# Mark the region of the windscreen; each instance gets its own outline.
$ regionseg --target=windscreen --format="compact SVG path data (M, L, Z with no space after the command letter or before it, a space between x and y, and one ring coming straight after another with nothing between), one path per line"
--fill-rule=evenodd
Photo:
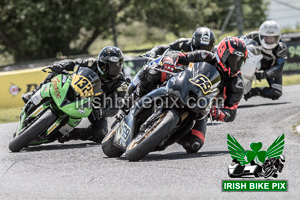
M80 95L82 97L90 97L100 95L102 92L101 87L101 83L100 79L96 73L92 70L90 68L84 67L75 66L72 79L71 85L76 93Z

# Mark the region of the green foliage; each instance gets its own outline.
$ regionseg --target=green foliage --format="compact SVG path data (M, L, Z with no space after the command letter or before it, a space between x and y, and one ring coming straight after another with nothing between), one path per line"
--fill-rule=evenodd
M251 29L255 28L258 29L261 24L266 20L266 16L265 13L267 9L268 4L267 1L261 0L243 0L242 3L243 17L244 21L244 25L245 29Z
M197 24L201 26L207 26L215 30L219 30L229 10L230 6L234 4L234 0L146 0L142 1L138 0L103 0L99 1L87 0L2 0L0 3L0 45L4 47L3 52L7 52L14 56L15 61L49 58L56 57L57 54L68 55L87 53L94 41L99 40L99 36L103 39L109 41L110 45L116 45L124 48L127 46L120 43L124 37L137 37L136 32L139 32L139 41L144 41L149 44L159 42L163 40L170 41L165 37L174 35L177 37L185 36L190 37ZM245 24L245 28L257 28L262 21L265 20L265 5L263 0L241 0ZM226 30L232 31L236 29L235 17L233 15ZM132 30L128 31L127 27L137 23L145 27L141 30ZM101 47L93 47L93 51L99 51Z
M300 31L300 25L297 25L296 28L292 29L293 28L282 28L281 31L282 34L287 33L299 33Z
M70 42L78 39L81 35L83 30L90 31L94 31L95 27L99 28L101 20L102 21L106 22L101 24L101 28L97 29L100 34L102 28L109 26L105 19L109 18L109 9L102 9L106 12L102 11L99 16L99 8L103 7L105 3L100 1L68 0L34 0L29 1L23 0L5 0L0 2L0 44L5 45L5 50L13 54L16 61L32 59L55 57L58 52L61 52L65 55L76 53L77 48L71 49L70 46ZM87 38L92 37L91 33L87 36Z
M284 86L300 84L300 75L298 74L294 74L296 75L284 75L283 77L283 81L282 85ZM257 81L256 82L254 81L252 85L252 87L269 87L269 85L266 79L262 79L264 80L261 80L261 82Z

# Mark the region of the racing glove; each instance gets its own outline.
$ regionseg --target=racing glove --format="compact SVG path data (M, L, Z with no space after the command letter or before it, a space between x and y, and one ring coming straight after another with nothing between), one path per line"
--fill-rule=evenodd
M56 64L55 63L52 67L52 72L59 74L61 74L62 73L64 69L62 65Z
M168 56L164 58L162 63L163 65L163 70L173 72L175 69L175 63L173 59L171 58L173 57Z
M257 80L261 81L262 78L263 80L266 76L265 77L265 72L263 71L258 71L255 73L256 79L259 79Z
M171 58L173 57L168 56L164 58L162 64L163 70L167 71L172 72L174 71L176 67L175 68L175 63L173 59ZM164 82L165 81L167 77L167 73L166 72L162 72L161 75L161 82Z
M220 109L215 106L213 106L210 111L210 114L213 120L220 121L224 121L225 116L226 116L224 112Z
M156 54L154 52L150 51L148 52L143 56L147 57L154 58L156 57Z

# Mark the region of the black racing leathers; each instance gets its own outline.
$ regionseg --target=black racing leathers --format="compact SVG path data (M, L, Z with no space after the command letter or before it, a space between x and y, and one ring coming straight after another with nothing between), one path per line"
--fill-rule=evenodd
M114 102L116 97L124 97L126 92L121 85L125 83L125 78L123 74L121 73L119 77L115 80L109 81L102 81L101 79L101 89L103 90L103 94L100 97L100 99L103 99L107 97L114 98L112 99ZM64 69L68 71L72 71L75 65L79 65L84 67L88 67L97 72L97 66L96 59L92 58L88 58L90 59L76 60L64 60L58 63L57 64L61 65ZM102 116L105 117L112 117L112 116L116 115L119 110L119 109L116 104L114 107L109 107L103 102L100 104L105 106L103 107L102 108Z
M203 50L198 50L188 53L172 53L165 56L170 56L175 62L177 66L181 65L186 66L191 62L207 62L211 64L216 67L221 75L220 93L224 96L224 107L219 109L225 114L224 122L230 122L234 120L236 116L236 111L243 94L243 81L241 73L234 77L229 77L225 74L219 69L217 61L213 53ZM203 145L206 132L206 120L197 120L194 126L190 132L182 139L178 142L185 148L188 153L194 153L198 151ZM139 89L139 95L142 96L154 89L159 85L170 78L170 75L165 75L164 72L155 71L145 68L140 76L141 81Z
M107 121L107 117L111 117L117 114L119 110L118 105L116 105L116 98L123 98L126 92L126 88L124 88L125 78L123 74L119 74L121 75L116 79L108 82L102 81L101 89L103 90L103 94L98 98L94 98L101 100L93 103L101 109L101 119L97 119L93 116L93 112L88 118L91 124L88 128L78 128L73 131L70 135L70 139L76 139L76 137L79 139L89 139L100 143L105 136L108 132ZM96 71L97 66L96 59L92 58L81 60L65 60L58 63L66 70L73 70L74 66L78 64L78 65L91 68L92 70ZM108 98L112 100L107 101Z
M118 106L114 104L116 102L115 98L120 97L124 97L126 92L124 88L125 79L122 73L118 78L109 82L101 81L101 89L103 90L103 94L99 96L98 101L94 102L95 105L101 107L101 117L102 118L98 119L93 115L93 111L88 118L91 124L88 128L78 128L74 129L71 133L60 140L60 142L64 142L71 139L92 140L96 142L100 143L105 136L108 132L107 117L111 117L117 114L119 110ZM72 71L75 65L79 65L84 67L88 67L97 72L97 66L96 59L92 58L87 59L79 60L64 60L55 64L60 65L67 71ZM105 101L109 96L113 101Z
M269 84L269 87L265 88L252 88L250 92L244 96L246 100L252 96L254 96L258 95L263 97L270 98L274 100L279 98L282 94L282 72L284 65L285 62L287 58L287 47L285 43L281 40L280 40L278 45L275 48L271 49L266 49L261 46L261 50L263 57L261 61L261 70L263 70L263 78L266 78ZM258 34L257 30L246 35L246 37L255 40L259 44L261 45L259 38L259 32Z
M176 60L177 66L182 65L186 66L191 62L207 62L211 64L217 68L220 73L222 78L220 86L220 92L223 96L225 100L224 103L224 108L220 108L226 115L224 119L225 122L230 122L234 120L236 116L236 110L241 99L243 95L243 91L244 83L241 73L234 77L229 77L220 70L219 69L217 61L213 53L203 50L198 50L188 53L180 53L176 54L172 53L170 56ZM166 79L164 79L164 73L157 71L151 71L146 69L141 75L140 94L138 95L142 96L146 94L157 87L157 85L161 85L164 81L168 79L170 75L166 75Z
M160 45L156 46L145 54L150 57L158 57L156 56L161 55L166 51L164 50L170 49L180 51L184 53L185 52L190 52L195 50L192 46L191 38L187 39L188 38L181 38L177 40L176 40L168 45Z

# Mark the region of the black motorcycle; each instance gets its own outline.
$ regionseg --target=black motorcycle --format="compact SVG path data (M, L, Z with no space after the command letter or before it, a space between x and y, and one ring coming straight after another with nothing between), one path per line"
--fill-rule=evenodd
M150 152L164 149L168 146L178 141L190 131L194 124L196 119L201 119L206 117L211 107L213 100L219 93L219 86L221 79L219 74L215 67L208 63L202 62L190 63L187 69L175 75L169 79L164 87L157 88L141 98L132 106L128 114L121 117L103 140L102 147L104 154L110 157L119 157L125 152L126 158L130 161L137 161L143 158Z

